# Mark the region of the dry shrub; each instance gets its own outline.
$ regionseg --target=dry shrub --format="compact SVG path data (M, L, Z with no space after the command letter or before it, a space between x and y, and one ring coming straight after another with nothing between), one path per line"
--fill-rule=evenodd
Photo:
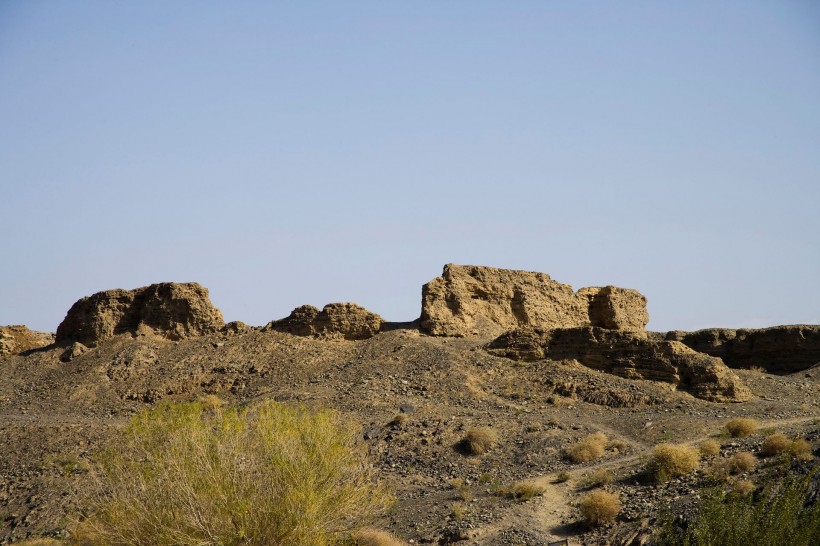
M746 480L739 480L734 486L733 493L737 496L742 497L746 497L755 491L756 487L752 481Z
M621 504L618 496L612 493L600 490L591 492L580 501L579 506L582 516L585 522L590 525L599 525L613 522L621 509Z
M666 443L662 443L655 446L647 469L657 482L662 482L674 477L685 475L693 471L697 468L699 461L699 453L697 449L691 446Z
M812 458L811 444L803 438L792 441L787 451L793 456L799 460L808 460Z
M607 437L603 434L599 432L590 435L579 441L569 446L564 450L569 459L576 463L581 463L590 461L598 458L604 455L606 446L608 441Z
M12 543L16 546L58 546L66 544L65 542L54 539L48 538L36 538Z
M90 500L89 517L76 527L74 537L80 546L103 546L241 544L248 546L331 546L363 521L387 507L390 499L373 481L374 473L366 462L358 428L332 411L314 411L269 401L248 407L206 411L201 403L181 404L164 403L136 415L116 443L98 459L98 490Z
M720 451L721 446L720 443L714 440L704 440L699 446L699 451L702 456L712 456L717 455Z
M732 473L738 473L751 471L757 466L757 458L751 452L738 452L729 458L729 468Z
M761 454L766 457L776 455L784 452L788 450L792 442L788 437L781 433L774 433L765 438L761 447Z
M610 450L614 450L618 452L623 452L628 448L630 444L626 441L621 439L613 439L606 443L605 449Z
M599 487L611 483L613 479L612 473L606 469L598 469L593 472L585 475L580 482L582 487L589 488Z
M474 428L469 429L465 435L459 443L459 448L465 453L469 455L480 455L485 453L498 443L498 435L496 431L487 427Z
M495 489L494 493L499 496L504 496L521 502L532 499L533 497L542 495L545 491L545 489L531 482L523 481L506 486L502 486Z
M571 478L571 474L569 472L563 471L561 472L560 472L555 476L554 483L563 483L567 482Z
M458 493L458 497L462 500L470 500L472 497L472 491L470 485L466 483L465 479L459 478L453 478L448 482L451 487Z
M455 502L450 505L451 515L455 521L460 521L465 520L469 513L469 508L466 504L459 502Z
M725 426L726 429L732 437L744 437L752 435L756 432L758 425L754 419L748 418L736 418L729 421Z
M388 532L381 530L369 528L365 528L354 533L353 538L356 546L404 546L407 544Z

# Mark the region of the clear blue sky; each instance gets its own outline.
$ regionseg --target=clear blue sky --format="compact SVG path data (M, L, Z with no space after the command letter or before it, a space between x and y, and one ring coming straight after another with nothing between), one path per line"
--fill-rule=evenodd
M576 287L612 284L640 289L648 298L653 330L820 322L820 3L813 1L662 1L370 2L43 1L3 0L0 6L0 322L53 331L75 300L103 289L137 287L160 281L199 281L228 319L259 325L287 315L294 306L352 300L392 320L411 320L419 315L421 286L450 262L542 271Z

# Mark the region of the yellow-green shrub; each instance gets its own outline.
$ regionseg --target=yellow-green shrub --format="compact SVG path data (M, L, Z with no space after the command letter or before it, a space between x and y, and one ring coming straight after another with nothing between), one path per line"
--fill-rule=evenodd
M602 433L598 432L590 435L579 441L565 448L564 450L569 459L577 463L587 462L598 458L604 455L606 446L608 441L607 437Z
M717 455L720 451L721 446L720 443L714 440L706 440L701 442L699 446L699 451L702 456L712 456Z
M498 435L496 431L487 427L481 427L468 430L465 435L459 443L459 448L468 455L480 455L485 453L495 445L498 441Z
M590 525L599 525L612 522L620 511L621 507L620 501L617 495L601 490L591 492L580 501L579 506L582 516L585 522Z
M389 500L381 488L373 484L373 473L365 463L363 447L358 444L357 428L332 411L312 411L269 401L244 409L219 409L210 404L162 404L135 416L121 437L98 459L99 488L91 501L89 517L78 525L74 533L79 545L121 546L156 545L192 546L210 544L260 546L329 546L364 519L385 508Z
M648 470L656 481L662 482L674 477L685 475L693 471L697 468L699 461L699 453L697 449L691 446L666 443L656 445L654 449L648 465Z
M791 441L788 437L781 433L775 433L766 437L763 442L761 448L761 454L764 456L773 456L788 450L791 443Z
M755 433L757 429L757 423L754 419L748 418L736 418L728 421L725 427L726 429L732 437L743 437L751 435Z

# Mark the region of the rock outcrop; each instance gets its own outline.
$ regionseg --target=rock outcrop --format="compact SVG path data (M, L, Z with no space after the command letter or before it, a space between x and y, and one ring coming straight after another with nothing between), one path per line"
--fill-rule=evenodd
M132 290L118 289L100 292L81 299L72 306L63 322L59 325L56 335L56 343L67 344L78 342L90 348L113 336L125 333L148 332L174 340L217 332L224 324L222 313L209 301L208 290L197 283L160 283Z
M34 331L23 325L0 326L0 356L11 354L18 354L27 351L47 346L53 343L55 338L54 334Z
M295 308L287 318L271 322L265 328L288 333L300 336L312 336L333 339L360 340L369 338L379 333L384 322L380 316L354 303L330 303L321 310L308 304Z
M557 282L544 273L449 264L444 267L443 275L423 285L420 326L427 334L445 336L496 336L505 331L521 327L531 327L544 329L589 326L643 331L649 319L645 297L635 290L607 286L603 288L583 288L576 292L568 285Z
M718 358L697 352L677 341L660 341L652 339L641 333L592 327L545 329L518 329L505 333L486 346L489 353L514 359L530 361L545 359L553 360L574 359L588 367L629 379L645 379L666 382L706 400L722 402L741 402L751 398L751 392L733 372Z
M721 358L729 366L735 368L745 368L760 367L769 372L785 373L803 370L820 363L820 325L787 325L760 329L706 329L693 332L672 331L665 335L666 339L679 341L697 351Z

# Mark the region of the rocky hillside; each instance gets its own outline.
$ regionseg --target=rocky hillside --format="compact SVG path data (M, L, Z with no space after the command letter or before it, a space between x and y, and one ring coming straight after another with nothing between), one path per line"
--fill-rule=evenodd
M195 283L164 283L134 290L109 290L79 300L68 312L55 337L14 327L0 329L0 443L0 544L34 535L64 536L71 517L81 506L93 454L113 438L131 414L159 400L193 400L210 393L234 404L268 398L336 409L358 421L372 462L395 493L398 506L378 524L413 544L535 545L566 537L573 544L639 544L647 541L663 507L685 505L698 495L712 467L736 452L751 451L761 460L760 469L728 479L752 479L766 466L761 449L765 434L734 440L720 436L727 419L740 416L755 418L763 427L808 440L815 451L820 440L820 370L820 327L801 326L704 334L646 332L646 299L636 291L612 287L573 290L544 274L449 264L442 275L423 287L421 319L406 323L386 323L376 314L351 303L298 307L287 317L259 327L225 322L204 288ZM718 454L706 456L695 474L659 485L646 481L642 460L654 444L672 441L696 445L710 437L723 443ZM582 525L576 506L596 470L610 474L604 487L620 496L623 508L615 523L601 528ZM489 426L499 438L485 454L470 457L458 447L468 429ZM595 432L607 437L601 456L580 463L568 455L567 448ZM522 502L505 493L521 481L537 485L544 494Z

